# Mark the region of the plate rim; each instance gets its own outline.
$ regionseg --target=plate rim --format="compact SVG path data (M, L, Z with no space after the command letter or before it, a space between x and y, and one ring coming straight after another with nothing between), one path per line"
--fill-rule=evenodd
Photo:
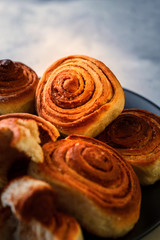
M135 92L127 88L123 87L122 87L124 91L124 93L127 92L130 94L131 94L143 100L145 101L143 102L146 102L151 105L159 111L159 114L156 115L160 115L160 106L159 106L155 103L138 93ZM158 227L160 226L160 218L159 216L159 220L152 224L152 226L148 227L150 228L141 233L137 236L131 237L132 240L140 240L145 237L152 232ZM126 234L124 237L116 238L120 240L126 240L124 239L128 236ZM134 231L134 227L133 229L130 231ZM98 240L101 239L97 237ZM113 240L109 238L108 240ZM139 222L135 223L138 224L138 223ZM127 233L130 234L130 232ZM88 240L88 239L89 238L85 239ZM106 239L108 238L103 238Z
M155 107L160 111L160 105L159 107L156 103L152 102L153 101L145 97L140 94L133 91L124 87L123 90L130 93L135 95L141 98L151 104Z

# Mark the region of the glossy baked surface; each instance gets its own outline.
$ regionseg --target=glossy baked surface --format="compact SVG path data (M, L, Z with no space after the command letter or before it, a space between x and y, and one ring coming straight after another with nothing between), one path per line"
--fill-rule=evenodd
M138 222L135 226L132 231L131 231L124 237L118 239L125 240L139 240L146 235L160 224L160 210L159 206L160 198L160 181L151 186L148 186L142 187L142 201L140 217ZM133 92L125 89L125 100L126 98L125 108L137 108L147 110L152 112L158 115L160 115L160 108L148 100ZM100 240L100 238L91 235L85 232L84 231L84 236L85 240Z

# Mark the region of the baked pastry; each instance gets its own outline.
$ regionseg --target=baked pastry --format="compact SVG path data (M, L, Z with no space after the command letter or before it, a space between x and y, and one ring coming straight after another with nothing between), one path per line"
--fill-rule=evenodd
M16 177L16 176L26 174L27 168L30 160L37 162L43 162L43 153L42 149L40 145L40 141L38 127L34 120L20 119L5 119L0 121L0 178L0 190L2 190L4 186L8 183L8 181Z
M18 223L16 231L14 235L16 236L15 240L32 240L30 239L39 240L83 240L81 229L77 221L72 217L63 213L57 211L55 197L56 199L56 194L52 187L46 183L38 180L33 179L27 176L20 178L15 180L10 183L2 194L2 203L4 207L9 206L11 209L14 216L18 219Z
M66 212L67 212L76 218L81 225L88 231L100 237L119 237L124 235L133 228L139 217L141 200L141 192L138 179L135 173L129 164L111 147L95 139L86 136L72 135L68 137L55 142L46 143L43 147L44 155L44 163L30 163L28 174L34 177L45 181L51 184L57 192L57 200L60 207Z
M125 109L119 117L110 124L97 138L102 141L110 145L116 149L123 157L127 161L131 164L139 178L141 184L146 185L152 184L156 182L156 181L160 179L160 118L159 116L147 111L138 109Z
M1 120L6 119L17 119L28 120L32 120L36 121L37 125L38 125L39 135L41 141L40 144L42 145L47 142L50 141L56 141L59 136L60 136L59 132L55 126L49 122L42 118L38 116L32 114L24 113L10 113L12 114L7 114L0 116L0 122L1 124Z
M29 67L22 63L18 62L14 62L8 59L2 59L4 60L0 60L0 115L3 114L11 113L16 112L27 112L31 113L35 112L35 91L39 80L37 74Z
M65 135L76 134L85 135L94 137L100 133L111 122L120 114L124 107L124 93L122 88L117 79L108 67L103 63L90 57L81 55L73 55L60 59L51 65L44 73L39 82L36 92L36 103L38 115L39 115L54 124L61 133Z

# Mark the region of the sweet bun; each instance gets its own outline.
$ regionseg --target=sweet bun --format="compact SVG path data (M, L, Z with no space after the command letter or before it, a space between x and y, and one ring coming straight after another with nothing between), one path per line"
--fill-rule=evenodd
M38 115L39 115L55 125L60 132L65 135L76 134L85 135L94 137L100 133L111 122L120 114L124 107L124 92L119 82L112 72L105 64L91 57L80 55L74 55L72 56L64 57L53 63L44 73L38 84L36 92L36 103Z
M44 163L35 163L31 162L29 168L28 173L32 176L50 183L57 192L57 201L61 209L75 217L81 225L88 231L100 237L118 237L123 236L134 227L139 218L141 201L141 191L138 179L135 173L129 164L111 147L95 139L85 136L71 135L68 137L55 142L50 142L43 145L44 157Z
M50 141L56 141L59 136L60 136L59 132L55 126L49 122L42 118L38 116L32 114L26 113L9 113L11 114L7 114L0 116L0 124L3 119L11 119L16 120L20 119L25 120L34 120L36 123L38 127L40 140L40 144L42 145L47 142Z
M26 173L28 165L30 160L37 162L43 162L43 158L44 158L42 149L40 145L40 141L38 127L34 120L14 119L5 119L0 121L0 178L0 190L13 178L24 173Z
M139 178L142 185L147 185L155 183L156 181L160 179L160 118L159 116L147 111L138 109L125 109L119 117L112 122L97 138L113 147L122 155L125 160L131 164Z
M57 211L56 206L56 194L52 187L46 183L26 176L21 178L13 180L4 190L1 197L3 206L5 207L9 206L11 209L13 214L18 221L17 228L14 235L15 235L17 240L32 240L30 239L39 240L77 240L83 240L81 229L79 225L76 220L72 217L63 213Z
M20 62L14 62L8 59L2 59L4 60L0 60L0 115L9 113L18 112L27 112L31 113L35 112L35 91L39 80L37 75L31 68Z

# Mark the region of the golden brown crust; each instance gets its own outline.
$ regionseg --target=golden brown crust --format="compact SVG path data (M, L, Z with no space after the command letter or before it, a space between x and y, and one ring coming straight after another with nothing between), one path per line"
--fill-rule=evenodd
M58 131L54 125L42 118L32 114L24 113L14 113L10 114L7 114L0 116L0 122L4 119L17 119L28 120L32 120L36 121L37 125L38 125L39 131L41 142L42 145L47 142L50 141L56 141L56 140L60 135Z
M46 225L50 224L53 215L54 215L56 207L56 194L49 184L45 183L45 182L33 179L28 176L24 176L24 177L17 178L13 180L7 185L3 191L2 196L2 203L4 207L9 206L10 206L12 211L16 217L18 219L25 222L29 222L33 218L39 221L43 224Z
M124 107L124 93L120 84L110 69L101 62L88 56L78 55L74 55L60 59L51 65L45 72L39 82L36 93L36 102L38 114L55 125L62 133L67 135L75 133L94 137L99 133L114 119L120 114Z
M76 220L72 217L61 212L57 212L56 205L56 193L52 187L48 184L42 181L34 179L28 176L23 177L15 179L6 187L2 194L2 202L4 207L9 206L19 222L16 233L17 239L23 240L32 239L45 240L43 239L51 240L55 239L60 240L62 239L67 240L83 240L82 235L80 227Z
M28 166L30 160L38 162L43 162L43 153L42 149L40 145L40 141L38 127L34 120L26 119L14 119L10 118L8 119L4 119L0 121L0 164L1 165L0 170L0 190L6 185L9 180L17 176L17 175L26 174Z
M62 208L70 213L79 220L81 225L94 234L104 237L117 237L126 234L134 225L137 221L139 217L141 198L141 193L138 180L133 170L114 149L92 138L83 136L71 135L65 139L57 141L54 143L51 142L44 145L43 148L45 159L44 163L40 164L31 164L29 172L33 176L44 180L50 183L57 190L59 203Z
M125 160L127 160L134 168L142 184L152 184L156 181L160 179L160 117L150 112L144 110L136 109L127 109L122 112L120 116L111 123L97 138L102 141L112 146L122 154Z
M18 62L14 62L8 59L3 59L5 60L0 60L0 115L15 112L31 112L31 113L35 111L34 96L35 98L35 91L39 80L37 74L29 67L22 63Z

